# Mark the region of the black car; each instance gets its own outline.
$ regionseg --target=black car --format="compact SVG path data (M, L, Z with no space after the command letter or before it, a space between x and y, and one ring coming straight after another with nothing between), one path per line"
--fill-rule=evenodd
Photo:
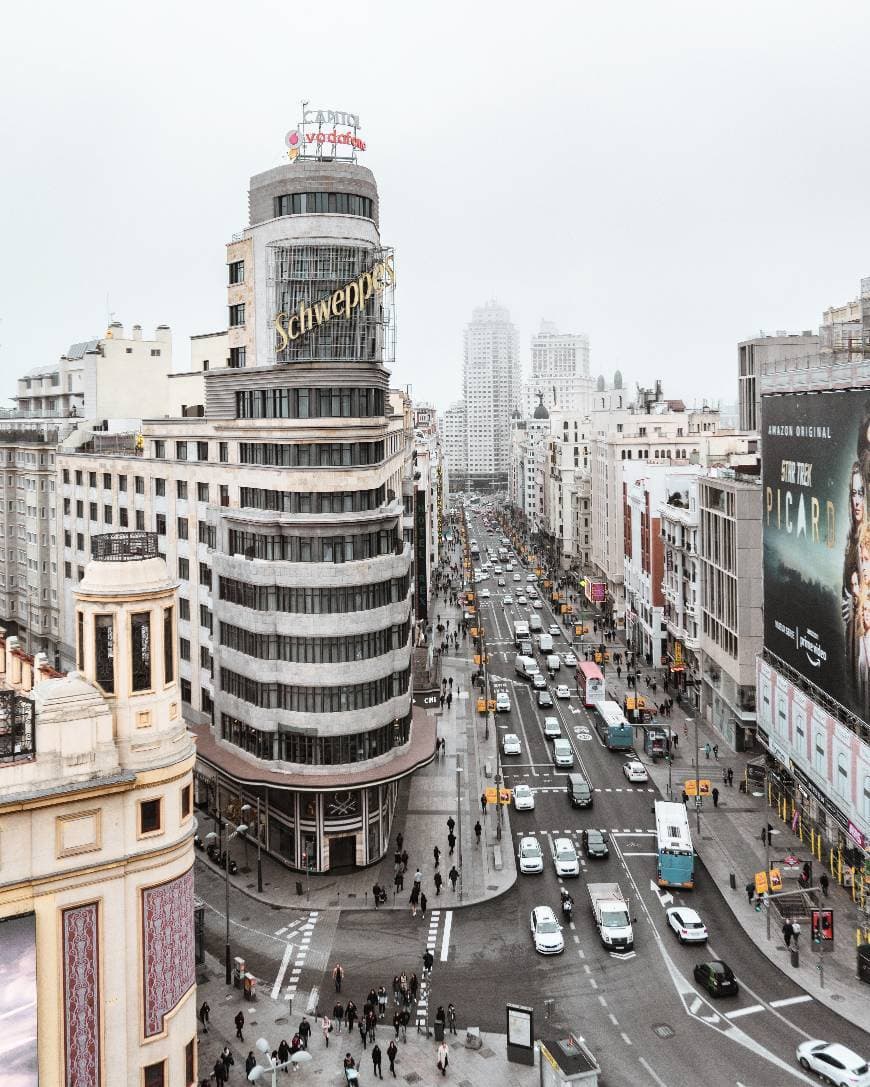
M605 833L596 829L584 829L582 833L582 849L586 856L592 858L599 858L603 859L609 857L609 851Z
M738 984L733 973L726 963L720 960L713 960L695 965L693 973L696 981L712 996L736 995L738 991Z

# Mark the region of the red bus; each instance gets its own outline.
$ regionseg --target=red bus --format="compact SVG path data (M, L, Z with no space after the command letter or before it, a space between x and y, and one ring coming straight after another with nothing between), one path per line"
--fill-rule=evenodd
M605 700L605 685L604 678L598 665L592 662L583 661L578 663L576 670L576 680L579 691L586 707L591 707Z

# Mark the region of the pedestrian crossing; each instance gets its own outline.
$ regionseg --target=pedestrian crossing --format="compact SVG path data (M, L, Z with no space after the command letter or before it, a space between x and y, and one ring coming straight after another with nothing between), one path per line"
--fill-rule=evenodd
M431 980L430 975L424 970L421 975L416 1013L416 1024L418 1029L427 1027L429 999ZM427 934L426 950L435 958L438 933L442 911L438 909L432 909L429 916L429 926Z
M296 995L300 979L309 951L312 937L320 911L309 911L307 917L299 918L276 931L275 935L286 940L284 952L270 994L273 1000L291 1001Z
M518 839L531 835L534 836L539 834L568 835L581 834L583 829L597 829L603 833L618 837L626 835L635 836L633 835L655 836L657 832L654 828L616 828L594 827L588 825L584 827L547 829L535 827L531 831L527 829L513 832Z

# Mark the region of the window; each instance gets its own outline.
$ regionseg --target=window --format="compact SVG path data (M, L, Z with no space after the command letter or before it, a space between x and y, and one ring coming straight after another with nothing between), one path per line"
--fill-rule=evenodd
M229 306L229 327L238 327L245 325L245 304L241 303Z
M132 688L133 692L148 690L152 687L151 666L151 644L150 613L134 613L131 617L131 644Z
M84 672L84 614L80 609L77 614L77 667L80 672Z
M71 564L70 562L64 562L64 575L67 580L71 580L72 577Z
M838 793L844 798L848 798L848 768L847 755L839 752L837 760L837 775L836 788Z
M76 547L78 551L83 552L85 548L84 547L84 537L82 533L76 533Z
M138 476L134 476L134 485L135 493L139 495L144 495L145 491L144 482L144 477L136 475Z
M127 488L127 475L118 475L118 488L119 492L126 492Z
M190 784L181 788L181 817L184 819L190 816L192 809L192 790Z
M183 597L178 597L179 613L179 620L189 621L190 617L190 603L188 599Z
M189 562L188 558L178 557L178 575L180 579L189 580L190 575L189 570Z
M163 478L155 478L154 483L156 497L165 497L166 491L166 480Z
M208 632L213 632L213 618L211 610L205 605L200 605L200 625L210 631Z
M156 531L158 535L165 536L166 534L166 516L162 513L156 515L155 520Z
M95 634L94 641L95 647L96 681L105 693L113 693L115 688L114 677L114 619L112 615L95 615Z
M83 519L84 515L84 507L83 500L76 500L76 517L79 519ZM11 503L10 506L11 509Z
M119 507L119 525L124 528L128 527L128 512L126 507Z
M205 586L210 590L212 586L212 577L210 568L204 563L199 563L199 581L201 585Z
M814 766L817 773L823 776L825 775L825 750L824 735L822 731L817 731L815 738L815 751Z
M144 530L145 528L144 511L140 510L135 510L135 526L136 530Z
M177 492L177 498L180 499L186 500L188 496L188 485L186 480L177 480L176 488Z
M113 513L111 505L104 505L104 515L103 520L106 525L112 525L113 521Z
M168 684L175 680L174 657L173 607L164 609L163 639L164 659L164 682Z
M177 517L177 532L179 540L188 540L188 521L186 517Z
M197 485L197 501L207 503L209 500L209 487L208 483L198 482Z
M166 453L166 445L165 440L155 440L153 446L155 459L165 459Z
M146 1066L143 1071L143 1087L166 1087L165 1072L165 1061L159 1061L159 1062Z
M183 461L187 460L187 441L178 441L176 444L176 459Z
M229 368L244 368L246 365L246 349L243 345L242 347L231 347L229 355Z
M182 660L186 661L190 661L191 657L191 644L189 639L182 637L179 640L179 655Z
M70 474L68 469L64 468L62 472L62 482L65 484L69 484L70 480Z
M162 799L158 797L140 802L139 807L139 835L144 835L159 832L162 827Z
M70 548L72 545L72 536L70 530L64 530L64 543L65 547Z
M229 459L228 442L219 442L219 459L220 463L229 463Z
M88 473L89 477L89 486L96 489L97 483L97 473L92 471Z
M229 285L244 284L244 260L229 262L228 269L228 281Z
M207 441L197 441L196 445L197 447L197 459L200 461L207 462L209 458L209 447Z
M229 487L225 484L220 484L220 488L219 492L220 498L220 505L223 507L229 507Z
M83 478L81 470L75 470L75 482L78 487L82 485Z

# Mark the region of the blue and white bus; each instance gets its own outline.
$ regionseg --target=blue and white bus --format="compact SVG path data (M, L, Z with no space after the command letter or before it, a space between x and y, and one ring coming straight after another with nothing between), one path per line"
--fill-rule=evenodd
M684 804L676 802L655 801L655 812L657 843L657 881L659 886L692 889L694 885L694 853L687 810Z
M592 715L595 727L604 744L611 750L630 750L633 745L633 731L618 703L611 701L601 701L594 704Z

